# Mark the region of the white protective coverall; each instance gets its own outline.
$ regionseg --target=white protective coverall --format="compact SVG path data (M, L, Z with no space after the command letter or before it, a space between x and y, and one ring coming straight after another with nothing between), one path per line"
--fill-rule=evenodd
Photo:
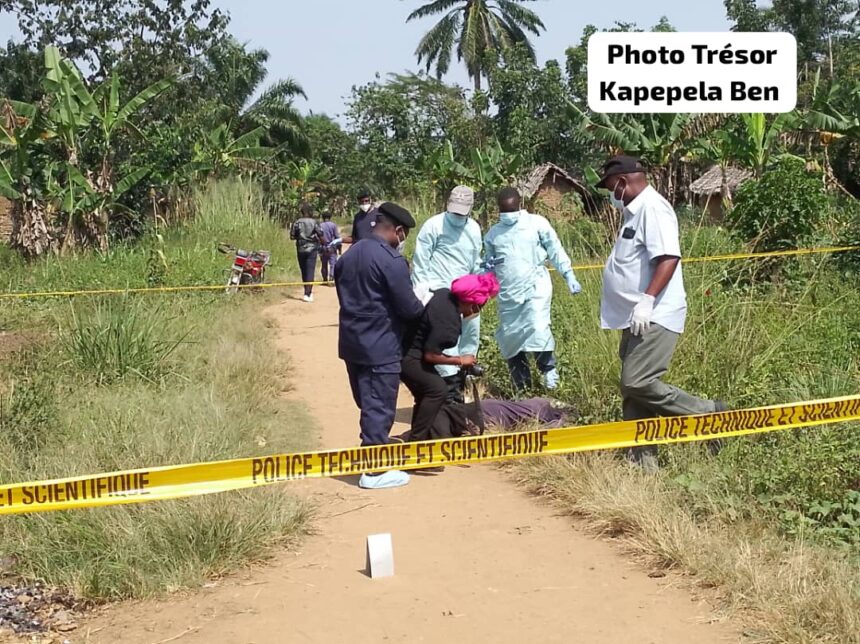
M552 282L546 265L547 259L566 281L572 292L578 292L580 287L574 275L571 262L552 226L544 217L523 211L503 214L499 223L492 227L485 237L485 260L493 265L501 288L498 298L499 326L496 335L502 356L508 360L523 352L535 353L555 351L555 342L551 329Z
M452 282L459 277L480 272L482 243L480 226L473 218L445 212L435 216L426 221L419 232L413 257L412 278L416 291L425 288L431 291L451 287ZM463 322L459 345L444 352L448 356L477 355L480 338L480 318ZM442 378L459 374L459 367L438 364L435 368Z

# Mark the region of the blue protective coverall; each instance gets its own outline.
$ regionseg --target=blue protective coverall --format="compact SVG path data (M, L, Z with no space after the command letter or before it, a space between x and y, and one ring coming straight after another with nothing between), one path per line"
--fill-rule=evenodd
M480 226L474 219L445 212L435 216L425 222L417 237L415 250L412 260L412 280L414 287L424 286L434 292L440 289L449 289L454 280L463 276L480 272L482 243ZM477 355L480 338L480 318L463 322L459 344L443 353L450 356ZM443 377L458 375L459 368L455 366L438 365L435 370Z
M524 386L527 382L519 382L512 361L522 360L527 353L537 354L539 368L544 374L555 370L554 350L555 342L551 329L551 306L553 287L546 263L550 262L567 282L572 292L579 288L573 272L571 261L550 223L543 217L523 210L513 215L506 215L487 233L484 244L486 260L495 266L494 271L500 283L500 292L498 298L499 325L496 335L502 356L510 362L516 386Z
M376 235L372 234L354 245L335 265L335 280L340 307L339 320L339 356L346 364L354 400L361 411L360 421L362 445L388 444L390 431L395 419L401 367L403 335L405 324L422 316L424 307L413 291L407 262L398 251Z

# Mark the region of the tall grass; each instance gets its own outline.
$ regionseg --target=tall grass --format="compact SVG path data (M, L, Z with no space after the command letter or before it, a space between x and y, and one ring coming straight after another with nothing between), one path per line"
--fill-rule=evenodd
M289 369L286 357L272 350L272 332L260 315L266 296L206 293L190 295L145 295L90 301L39 300L18 302L2 307L2 324L11 332L26 330L41 339L31 351L4 365L7 377L0 385L0 482L16 482L140 467L222 459L311 448L311 421L302 408L280 396L288 386ZM274 544L294 544L305 528L310 509L282 487L152 504L4 518L0 525L0 552L16 557L19 574L71 589L82 596L98 599L148 596L200 583L204 579L266 556ZM170 265L169 279L178 283L220 281L225 258L214 248L224 238L244 247L267 247L283 267L292 267L291 245L279 227L255 210L259 192L252 186L236 182L214 185L196 195L198 218L165 233L163 249ZM11 285L35 289L100 285L145 285L147 248L155 240L144 240L140 247L114 250L103 258L89 255L42 261L25 267L10 258L5 275Z
M72 364L80 373L94 377L99 384L107 384L119 381L132 374L151 383L169 372L168 360L191 331L173 337L169 316L159 307L153 308L144 304L139 298L111 297L96 302L94 306L73 306L70 325L67 331L61 331L65 351L70 357Z
M566 458L554 457L525 461L512 470L522 483L535 494L548 495L597 534L613 536L629 552L659 569L678 569L694 575L694 583L717 590L713 595L743 623L751 642L829 642L849 644L860 642L860 570L855 559L843 552L823 548L800 539L788 540L780 537L762 521L731 521L699 513L669 477L646 475L605 454L585 454ZM719 508L720 494L701 495Z
M660 565L692 571L704 584L720 587L729 607L749 616L750 632L768 642L860 641L860 506L856 492L860 474L860 425L845 424L831 427L730 440L718 458L705 458L697 445L661 448L661 472L649 478L610 455L529 460L513 470L529 488L553 497L567 510L583 517L598 532L624 536L626 545ZM777 274L774 264L754 261L684 265L689 307L687 330L682 337L666 380L704 397L722 399L737 407L855 394L860 390L860 287L836 269L838 259L824 255L780 262ZM563 385L556 395L580 409L582 424L620 419L618 333L600 330L601 270L580 272L583 294L572 298L557 279L552 314ZM688 218L682 222L682 246L686 257L722 254L741 249L726 230ZM609 242L597 224L579 221L556 226L575 264L588 263L609 253ZM498 322L493 305L484 310L481 362L489 365L490 387L500 395L513 395L505 365L491 336Z

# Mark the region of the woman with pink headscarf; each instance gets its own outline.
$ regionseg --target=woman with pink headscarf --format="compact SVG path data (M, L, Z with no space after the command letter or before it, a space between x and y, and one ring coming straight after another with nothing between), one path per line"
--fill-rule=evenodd
M401 379L415 399L410 437L410 442L435 439L433 429L436 418L445 403L448 392L448 385L434 368L438 365L449 365L466 369L475 365L476 357L471 355L447 356L444 351L458 345L463 320L479 315L483 306L499 293L499 284L494 274L487 273L479 275L469 275L459 278L453 282L450 289L441 289L434 292L421 318L408 329L405 335Z

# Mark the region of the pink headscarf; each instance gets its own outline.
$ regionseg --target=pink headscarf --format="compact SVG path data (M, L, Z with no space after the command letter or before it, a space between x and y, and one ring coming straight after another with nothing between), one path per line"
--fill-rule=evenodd
M451 290L452 294L461 302L482 306L499 293L500 286L496 277L493 273L486 273L478 275L469 275L458 278L452 283Z

